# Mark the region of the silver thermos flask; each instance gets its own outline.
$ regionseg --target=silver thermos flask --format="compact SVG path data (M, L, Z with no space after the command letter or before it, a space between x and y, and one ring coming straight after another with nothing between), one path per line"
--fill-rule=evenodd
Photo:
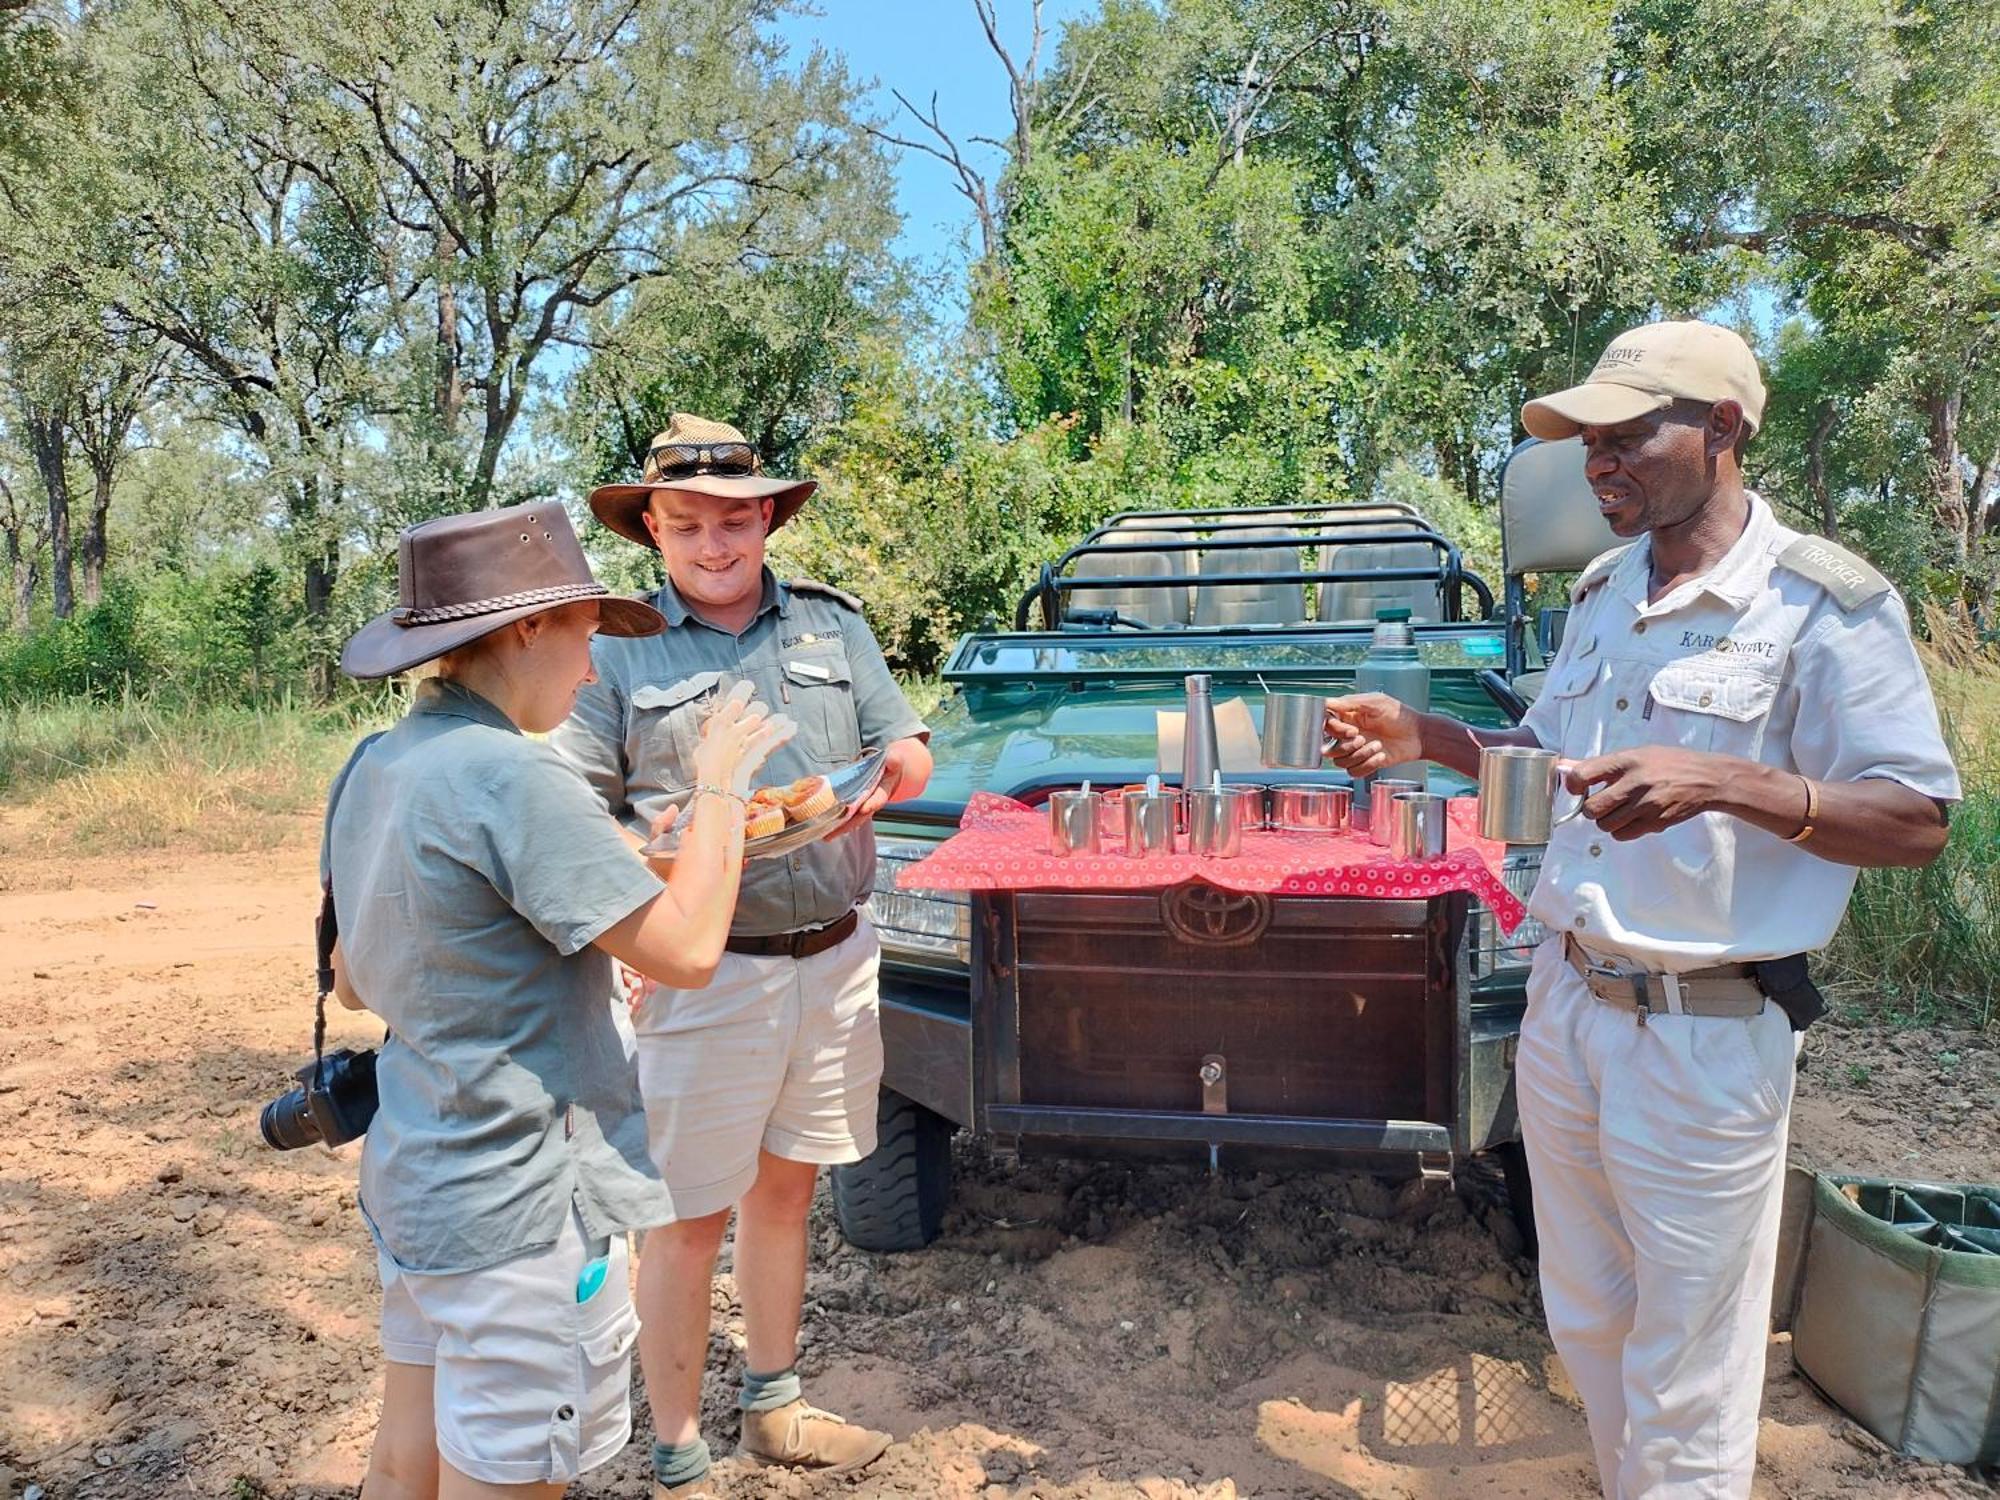
M1186 711L1183 738L1182 778L1181 784L1183 791L1208 788L1220 769L1218 741L1210 674L1189 674L1185 679Z

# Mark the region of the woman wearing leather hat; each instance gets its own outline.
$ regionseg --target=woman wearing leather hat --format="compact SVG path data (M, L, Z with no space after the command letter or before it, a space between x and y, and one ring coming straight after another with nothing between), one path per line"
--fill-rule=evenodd
M875 1149L882 1054L878 992L879 944L864 905L874 882L873 812L887 801L919 795L931 770L926 727L900 692L855 598L819 583L777 580L765 564L765 540L813 494L812 482L767 476L744 435L722 423L677 413L648 449L640 483L604 485L590 494L592 510L611 531L660 553L668 582L654 597L668 629L644 640L599 640L594 651L600 682L587 686L551 743L584 774L611 813L633 830L699 773L689 757L703 715L730 682L746 680L798 718L801 732L770 764L773 781L827 773L878 747L886 756L883 782L836 836L746 869L721 969L698 998L667 983L642 985L635 1009L639 1071L652 1151L673 1196L675 1222L647 1234L638 1275L642 1361L654 1422L655 1500L707 1500L716 1493L700 1428L702 1376L709 1346L711 1275L722 1236L735 1213L734 1269L745 1322L745 1377L739 1397L742 1454L754 1463L850 1473L878 1459L890 1437L808 1405L795 1365L807 1251L806 1221L820 1167L857 1161Z
M721 959L741 872L745 800L751 776L796 727L739 693L723 698L698 738L689 826L665 879L647 864L579 776L534 735L558 725L592 673L591 637L656 635L665 621L651 605L612 596L592 575L562 507L544 503L442 518L404 531L399 548L399 602L348 641L341 663L355 677L381 677L437 660L402 721L358 749L331 791L321 866L340 918L335 989L346 1004L378 1013L392 1031L377 1059L378 1109L364 1139L359 1200L378 1248L387 1389L364 1497L559 1495L569 1480L615 1454L630 1437L629 1357L638 1326L629 1291L625 1234L672 1218L669 1194L649 1159L635 1072L607 999L613 958L667 985L700 988Z

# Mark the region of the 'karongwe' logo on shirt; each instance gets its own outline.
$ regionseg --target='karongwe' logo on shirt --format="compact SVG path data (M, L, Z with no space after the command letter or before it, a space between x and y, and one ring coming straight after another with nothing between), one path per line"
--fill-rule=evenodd
M1680 645L1683 650L1712 652L1719 655L1755 658L1768 661L1777 659L1780 650L1775 642L1746 639L1691 630L1686 630L1681 636Z

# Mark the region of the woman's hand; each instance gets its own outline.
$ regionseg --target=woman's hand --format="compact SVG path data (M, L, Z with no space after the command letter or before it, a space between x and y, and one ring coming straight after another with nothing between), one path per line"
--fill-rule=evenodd
M718 703L702 728L702 737L693 758L697 784L723 788L740 797L748 796L754 776L771 754L796 733L796 722L784 715L770 715L767 705L751 701L752 686L741 680Z

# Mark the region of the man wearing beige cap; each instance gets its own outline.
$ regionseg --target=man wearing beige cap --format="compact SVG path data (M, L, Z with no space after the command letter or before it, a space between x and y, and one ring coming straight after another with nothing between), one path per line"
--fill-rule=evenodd
M1861 866L1926 865L1945 844L1947 807L1960 793L1900 598L1869 565L1825 540L1788 530L1743 482L1740 455L1761 421L1765 393L1752 352L1733 331L1697 322L1666 322L1615 339L1582 384L1526 404L1521 421L1539 439L1581 438L1597 503L1616 535L1637 539L1593 561L1576 583L1567 633L1538 698L1518 729L1487 732L1371 694L1332 701L1328 726L1337 762L1353 772L1424 758L1473 775L1484 745L1538 745L1558 750L1583 813L1552 834L1529 910L1550 935L1535 952L1516 1067L1516 1096L1535 1192L1542 1289L1552 1335L1585 1405L1604 1490L1614 1500L1750 1496L1797 1033L1822 1010L1804 959L1832 939Z
M668 625L639 652L595 646L596 680L581 689L572 716L551 738L629 829L642 834L674 795L692 786L704 718L737 682L750 681L761 699L796 720L799 732L767 762L768 784L827 774L872 748L885 751L884 780L835 836L774 858L748 858L724 959L704 991L642 986L633 1009L650 1151L670 1193L675 1222L648 1232L639 1265L640 1355L655 1426L655 1496L701 1500L713 1494L699 1422L711 1323L711 1273L733 1208L736 1218L733 1271L746 1329L745 1378L739 1401L743 1453L754 1462L846 1474L875 1460L890 1438L807 1405L794 1367L807 1259L806 1225L819 1166L857 1161L875 1148L882 1055L878 997L879 943L865 908L876 863L869 817L889 800L920 794L931 770L926 727L900 691L854 597L808 580L777 581L765 563L766 539L809 499L814 483L764 475L757 453L734 427L678 413L649 449L640 483L603 485L590 494L592 512L614 533L660 553L668 581L651 600Z

